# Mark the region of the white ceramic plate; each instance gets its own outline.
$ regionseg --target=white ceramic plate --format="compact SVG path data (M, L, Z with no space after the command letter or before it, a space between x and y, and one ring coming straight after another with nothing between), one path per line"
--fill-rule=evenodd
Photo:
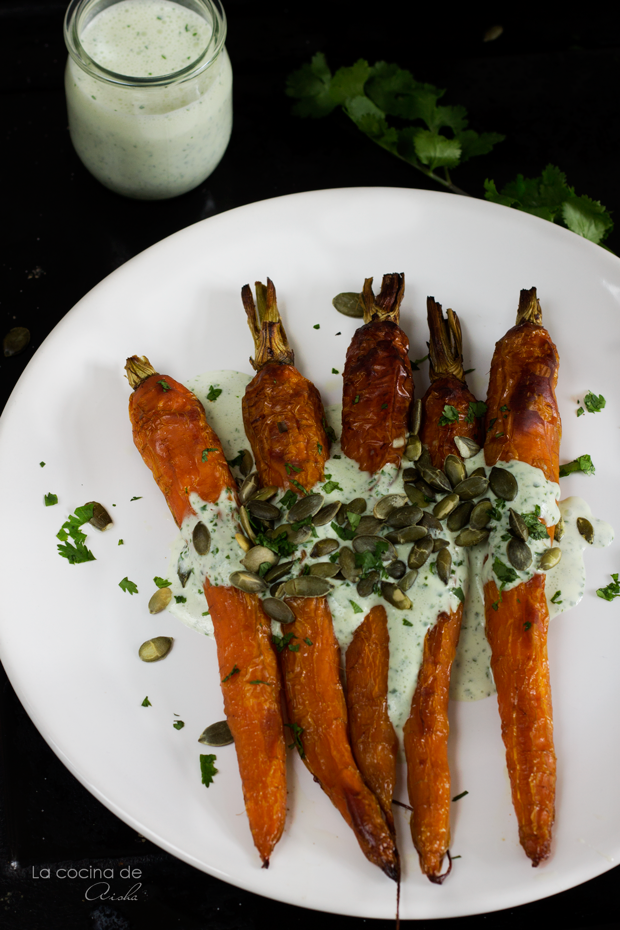
M0 431L3 596L0 605L0 653L12 683L33 720L59 757L93 794L140 833L195 867L254 892L298 905L350 915L390 918L394 915L395 887L361 855L353 835L301 764L291 753L289 823L265 872L249 838L233 747L217 751L219 774L208 790L200 782L198 736L207 724L223 716L214 644L166 615L151 616L146 609L154 575L166 572L168 546L176 531L162 496L133 446L127 414L129 389L122 370L127 355L145 353L159 370L183 381L208 368L249 370L251 342L240 300L241 285L272 277L299 368L321 389L325 402L338 402L344 355L357 322L337 314L330 301L340 291L359 290L366 276L404 270L407 281L402 323L411 340L413 359L426 355L426 294L457 310L463 323L466 360L473 391L483 398L493 344L514 322L520 288L535 285L561 358L559 401L564 423L563 462L588 451L596 464L596 477L572 476L563 482L564 495L582 494L596 513L620 528L618 475L620 319L620 262L609 253L552 224L500 206L447 194L393 189L347 189L294 195L243 207L185 229L128 262L89 293L57 326L28 366L2 417ZM440 888L421 877L404 815L397 820L404 866L402 918L452 917L513 906L559 892L609 869L620 857L620 702L618 606L594 596L620 566L617 545L587 553L588 591L580 607L551 624L550 649L558 763L557 819L552 860L534 870L518 845L495 699L452 706L451 760L454 794L470 792L452 808L453 876ZM72 509L94 498L108 506L116 523L104 534L88 534L95 562L71 566L57 555L55 534ZM159 633L175 636L175 648L164 662L147 666L136 657L139 643ZM589 389L608 398L604 412L576 418L577 401ZM139 594L132 597L118 586L125 575L138 584ZM44 507L46 492L58 494L59 506ZM181 732L173 729L174 713L186 723ZM406 799L402 779L396 796ZM140 706L147 694L153 707Z

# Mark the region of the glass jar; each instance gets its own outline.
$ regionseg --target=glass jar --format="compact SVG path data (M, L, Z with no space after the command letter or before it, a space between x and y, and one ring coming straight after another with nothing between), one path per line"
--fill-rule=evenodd
M105 186L125 196L147 200L171 198L193 189L212 173L225 152L232 130L232 68L224 45L226 34L226 17L218 0L72 0L65 16L64 35L69 55L64 77L71 141L84 166Z

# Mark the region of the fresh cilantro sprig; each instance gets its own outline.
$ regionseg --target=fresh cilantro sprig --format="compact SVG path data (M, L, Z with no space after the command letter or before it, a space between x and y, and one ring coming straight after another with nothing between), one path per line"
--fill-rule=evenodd
M528 529L530 538L535 539L543 539L548 537L547 527L544 523L540 522L539 518L541 514L541 509L539 505L535 505L534 511L527 513L520 513Z
M588 412L593 413L602 411L606 405L606 398L602 395L596 395L589 390L584 397L584 403Z
M560 466L559 473L559 477L565 477L572 473L581 472L588 475L595 475L595 467L589 454L585 454L580 456L576 459L570 462Z
M120 588L131 595L139 593L138 590L137 585L125 576L119 584Z
M524 178L521 174L498 191L494 181L487 179L485 183L485 198L490 201L512 207L550 221L555 222L592 241L599 244L606 238L613 228L613 222L609 213L601 203L583 195L577 196L573 187L568 185L565 173L555 166L548 164L539 177L534 178Z
M94 505L91 503L77 508L63 525L57 534L57 538L62 542L57 547L60 555L68 560L71 565L95 560L95 556L84 544L87 535L81 531L80 527L91 519L93 515ZM74 545L68 542L69 538L73 541Z
M467 112L465 107L438 105L445 91L428 83L416 81L411 73L395 64L381 62L371 65L362 58L350 67L342 67L332 75L323 53L318 53L297 71L288 76L286 88L287 95L297 100L292 112L297 116L319 118L340 107L362 132L383 148L453 192L463 193L451 180L449 171L475 156L487 153L505 137L497 133L478 133L468 128ZM398 124L389 124L388 117L396 118ZM435 172L443 168L443 176Z
M612 581L605 587L597 589L596 593L600 597L608 601L613 601L616 597L620 597L620 591L619 572L611 574Z
M159 576L156 576L152 579L158 588L162 588L171 586L172 582L166 579L164 579Z

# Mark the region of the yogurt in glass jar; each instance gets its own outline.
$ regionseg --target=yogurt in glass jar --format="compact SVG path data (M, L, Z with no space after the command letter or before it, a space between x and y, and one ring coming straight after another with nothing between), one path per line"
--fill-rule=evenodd
M147 200L172 198L194 188L210 175L224 155L232 129L232 68L224 45L226 34L226 17L218 0L71 0L65 19L64 35L69 54L65 74L65 85L70 134L75 150L87 169L105 186L125 196Z

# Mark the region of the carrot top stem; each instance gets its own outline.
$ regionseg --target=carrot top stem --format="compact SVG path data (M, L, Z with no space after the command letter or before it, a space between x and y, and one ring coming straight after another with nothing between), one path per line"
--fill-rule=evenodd
M516 325L526 322L530 322L538 325L542 325L542 310L536 294L536 287L529 289L521 289L520 294L519 305L517 313Z
M457 314L448 307L446 319L443 315L442 305L436 302L430 295L427 299L427 316L430 333L429 352L429 374L431 383L439 379L451 375L464 382L465 378L463 366L462 341L462 333L460 324Z
M156 373L150 362L146 356L134 356L127 359L125 369L127 378L132 389L136 390L147 378Z
M364 305L364 314L363 319L365 324L377 320L381 322L388 321L399 325L400 313L400 307L404 295L405 285L405 275L394 273L383 276L380 293L375 297L372 288L373 277L365 279L362 294Z
M254 342L256 355L255 359L250 358L250 363L257 372L267 364L273 362L285 365L294 365L294 353L288 342L287 336L278 311L275 287L272 281L267 277L267 285L256 281L256 305L249 285L244 285L241 292L242 300Z

